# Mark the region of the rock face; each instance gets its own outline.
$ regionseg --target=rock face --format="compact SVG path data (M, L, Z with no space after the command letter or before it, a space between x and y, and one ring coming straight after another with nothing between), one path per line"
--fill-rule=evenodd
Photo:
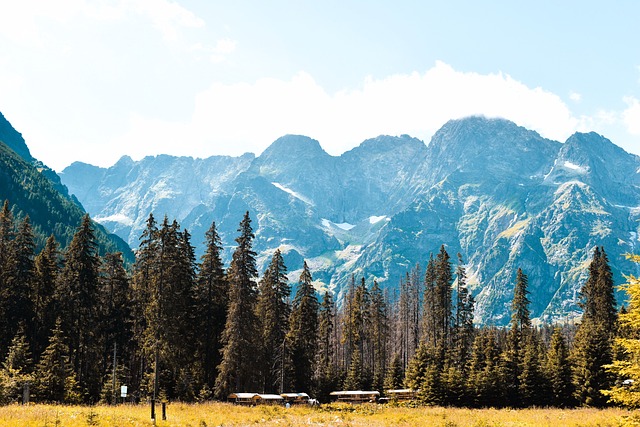
M429 145L408 136L372 138L338 157L328 155L316 140L291 134L278 139L259 156L193 158L164 156L148 157L136 163L126 156L110 168L104 169L76 162L61 173L62 180L95 218L135 247L149 213L176 219L192 233L194 245L200 243L212 221L217 221L229 258L243 213L248 209L254 221L255 247L263 266L277 247L283 252L292 279L296 279L303 260L307 260L317 284L339 294L353 273L392 289L418 263L424 266L429 256L444 243L453 260L459 251L467 264L468 275L476 300L476 321L497 324L507 324L516 270L520 267L529 277L533 316L548 320L578 313L578 292L586 277L586 266L596 245L605 246L618 284L623 282L622 274L634 273L634 267L622 254L636 250L640 212L640 157L627 153L596 133L575 134L564 143L552 141L506 120L475 117L447 122L435 135Z

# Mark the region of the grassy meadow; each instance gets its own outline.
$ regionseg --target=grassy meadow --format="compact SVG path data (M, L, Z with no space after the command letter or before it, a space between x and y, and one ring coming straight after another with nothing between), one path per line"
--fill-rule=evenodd
M343 405L325 405L319 408L299 407L286 408L277 406L246 407L223 403L190 404L170 403L167 408L167 421L160 420L160 412L158 407L156 426L180 426L203 427L226 426L336 426L345 427L408 426L460 427L541 426L603 426L640 425L633 422L633 413L622 409L570 409L527 409L517 410L441 408L437 407L421 407L415 408L366 404L357 406ZM92 426L110 427L151 426L149 405L92 406L20 405L0 406L0 427L69 427Z

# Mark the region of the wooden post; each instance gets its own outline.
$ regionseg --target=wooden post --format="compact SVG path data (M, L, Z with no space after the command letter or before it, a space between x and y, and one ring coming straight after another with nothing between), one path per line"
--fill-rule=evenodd
M155 426L155 399L151 399L151 419Z
M166 402L162 402L162 420L166 420L167 419L166 414Z

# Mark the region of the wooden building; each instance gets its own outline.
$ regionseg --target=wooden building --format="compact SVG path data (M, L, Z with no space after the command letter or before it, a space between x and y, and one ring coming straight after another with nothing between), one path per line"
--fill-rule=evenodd
M334 400L339 402L352 403L375 403L381 394L377 391L363 391L359 390L357 391L335 391L330 393L330 397Z

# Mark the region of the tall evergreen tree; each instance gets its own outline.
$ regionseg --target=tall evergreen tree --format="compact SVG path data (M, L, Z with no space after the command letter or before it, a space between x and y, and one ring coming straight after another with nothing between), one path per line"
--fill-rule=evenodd
M228 313L222 337L223 346L222 353L222 360L219 366L219 371L215 384L215 395L220 399L225 399L232 391L245 391L250 390L257 386L258 379L253 371L252 367L254 356L257 352L257 320L255 315L256 297L256 289L255 278L257 274L255 258L256 254L252 248L254 236L248 211L246 212L238 230L240 234L236 241L238 245L233 254L231 263L227 273L229 288L229 304Z
M202 327L203 333L199 341L201 345L199 352L202 368L204 382L209 389L213 389L215 380L216 368L221 360L221 337L225 324L229 299L229 294L222 259L222 253L223 249L220 237L217 231L215 221L206 233L206 250L202 257L197 279L197 285L195 298L196 310L199 315L199 323Z
M125 269L122 254L123 253L107 253L104 257L101 269L100 286L101 326L104 339L103 343L102 372L108 371L108 375L113 376L113 369L117 370L126 363L131 362L130 343L133 338L131 330L133 321L131 307L129 303L131 293L129 279Z
M456 271L456 298L455 319L453 331L453 351L452 360L453 364L459 371L464 372L465 368L465 363L468 358L474 338L473 314L475 302L466 285L466 271L463 264L461 255L458 253L458 265Z
M318 312L319 306L314 288L312 284L312 277L306 262L304 262L303 269L299 281L297 290L293 300L288 337L290 344L293 373L292 384L297 391L305 392L311 390L314 371L314 365L318 344Z
M370 322L370 332L372 348L373 389L383 391L385 374L387 363L387 349L388 327L387 305L383 293L375 279L370 292L371 297Z
M523 369L523 363L526 345L531 338L531 325L528 294L528 278L519 267L516 276L516 280L511 308L512 313L505 351L503 353L502 368L502 372L505 388L505 392L510 404L514 406L520 406L522 402L520 391L520 380Z
M31 297L35 279L35 240L29 217L27 215L20 223L18 230L12 243L10 254L9 266L10 270L7 278L4 296L6 300L4 317L9 327L7 331L12 338L17 332L18 325L22 323L26 329L27 335L30 341L35 333L33 306Z
M33 369L33 361L31 355L30 347L26 337L23 323L18 328L17 334L12 341L0 371L0 401L4 403L15 402L20 401L25 386L28 387L27 383L31 383L33 379L32 373Z
M319 307L318 322L318 350L316 374L317 382L316 395L319 400L324 401L328 401L330 392L338 388L338 371L335 349L336 342L335 338L336 320L336 307L330 292L325 290L322 301Z
M435 294L434 315L436 319L435 332L435 341L437 350L439 354L440 363L444 362L446 351L451 346L452 311L452 287L453 279L451 267L450 258L443 244L435 260L435 272L436 276L435 287Z
M581 323L577 330L571 355L573 364L573 381L575 389L575 396L579 404L590 406L603 406L607 400L601 391L612 387L612 375L603 367L612 363L613 359L613 347L614 327L616 320L615 300L613 296L613 282L611 272L604 248L596 248L589 269L589 276L581 291L582 301L581 305L584 311Z
M571 366L569 361L568 350L560 328L555 328L547 353L546 364L546 374L549 384L549 389L550 395L549 402L551 405L559 407L572 406L573 400L573 393L571 371Z
M290 288L286 274L287 270L279 248L274 254L259 284L259 294L257 304L257 315L261 328L261 385L261 389L266 393L284 393L285 357L285 340L289 327L290 308L289 304Z
M7 312L9 308L11 291L11 278L14 274L14 266L12 253L14 248L13 241L15 237L15 225L12 211L11 211L8 200L5 200L0 215L0 348L6 348L13 336L11 332L15 325L9 321Z
M59 278L57 290L57 300L61 310L62 328L68 332L69 347L73 367L80 385L87 390L89 400L94 401L98 398L101 385L101 372L95 361L100 359L102 347L98 324L99 319L98 312L99 293L98 289L100 260L93 225L88 215L85 215L66 252L64 267Z
M403 384L404 377L404 373L402 369L402 362L400 357L398 353L395 353L391 363L387 370L385 378L384 385L385 390L392 390L401 388Z
M45 402L72 403L77 397L78 390L77 390L75 374L69 355L70 350L66 344L63 334L61 321L59 319L55 325L47 347L44 352L37 367L35 376L36 380L36 394L39 402Z
M35 258L35 275L33 291L31 298L33 303L35 326L35 334L33 340L33 344L34 354L39 355L46 348L50 331L54 329L58 307L55 301L56 284L62 268L62 256L59 250L58 245L52 234L47 240L43 249Z

